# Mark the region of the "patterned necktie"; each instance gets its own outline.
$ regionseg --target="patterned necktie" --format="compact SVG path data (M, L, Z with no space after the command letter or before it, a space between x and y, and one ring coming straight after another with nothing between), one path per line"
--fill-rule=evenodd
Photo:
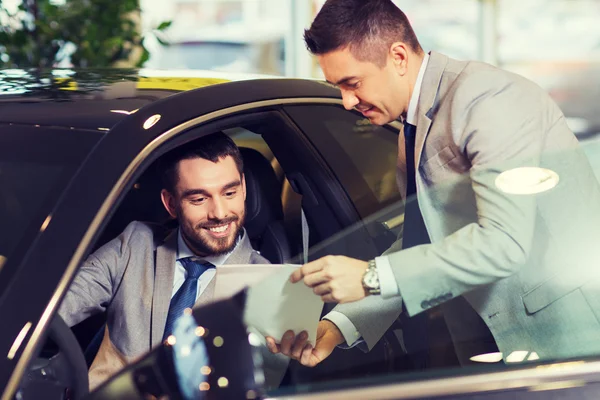
M429 237L418 205L416 185L415 154L415 150L416 126L404 121L404 130L407 178L406 185L406 201L403 234L402 248L405 249L421 244L429 243Z
M166 322L163 340L167 338L172 332L175 321L181 316L186 308L192 308L195 303L197 295L198 278L207 270L216 266L203 260L199 260L194 257L186 257L179 260L187 272L187 277L182 285L172 298L170 304Z

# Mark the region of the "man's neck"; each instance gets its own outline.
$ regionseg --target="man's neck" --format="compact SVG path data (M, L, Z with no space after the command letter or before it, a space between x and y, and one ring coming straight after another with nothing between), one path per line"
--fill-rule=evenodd
M409 100L407 108L403 114L403 119L407 122L413 125L416 125L417 119L417 108L425 70L428 59L428 55L423 52L419 54L414 53L412 58L413 62L409 67L410 74L409 78L410 86L409 90L410 94Z

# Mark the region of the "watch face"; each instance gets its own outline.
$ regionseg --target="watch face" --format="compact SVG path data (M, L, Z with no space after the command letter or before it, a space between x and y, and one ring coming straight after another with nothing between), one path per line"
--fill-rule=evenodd
M379 281L378 276L375 271L369 271L364 275L364 279L363 281L365 285L366 286L370 288L378 288L379 286Z

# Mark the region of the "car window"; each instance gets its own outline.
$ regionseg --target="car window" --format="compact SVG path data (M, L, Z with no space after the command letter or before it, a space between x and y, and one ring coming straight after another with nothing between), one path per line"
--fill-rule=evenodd
M63 131L58 129L51 129L8 126L1 128L5 131L0 136L0 283L5 284L8 278L7 273L2 267L10 261L19 245L24 240L32 241L36 234L47 226L49 215L60 194L82 161L99 137L95 134L90 132ZM26 251L28 246L23 246L21 251ZM10 264L17 266L18 260Z
M366 217L400 199L395 179L397 156L398 132L390 128L372 125L366 118L337 106L325 106L303 105L287 107L286 111L306 134L333 170L355 204L361 216Z

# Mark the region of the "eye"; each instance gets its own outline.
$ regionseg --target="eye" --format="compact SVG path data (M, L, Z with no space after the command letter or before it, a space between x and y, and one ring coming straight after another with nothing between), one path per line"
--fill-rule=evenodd
M360 82L353 82L351 83L347 83L346 85L348 89L356 89L360 86Z
M233 190L231 191L229 191L225 192L225 196L228 197L232 197L236 195L237 193L237 191Z
M191 198L190 201L193 204L201 204L207 199L204 197L199 197L197 198Z

